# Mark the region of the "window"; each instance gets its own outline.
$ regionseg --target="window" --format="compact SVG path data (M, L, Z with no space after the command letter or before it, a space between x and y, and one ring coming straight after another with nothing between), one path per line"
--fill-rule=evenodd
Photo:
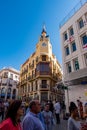
M69 55L69 47L66 47L65 50L66 56Z
M47 80L42 80L42 84L41 87L43 88L47 88Z
M75 70L79 70L79 64L78 59L75 59L74 62L74 68Z
M81 29L84 25L83 19L80 19L79 22L79 28Z
M13 74L10 74L10 78L13 79Z
M38 62L38 55L36 58L36 62Z
M41 92L41 101L43 101L47 99L48 99L48 93L46 92Z
M42 71L50 72L49 71L49 64L41 64L40 69Z
M87 36L85 35L83 36L82 37L82 41L83 45L87 44Z
M34 59L32 62L32 67L34 67Z
M73 43L72 44L72 52L76 51L76 46L75 42Z
M18 78L15 74L15 79L17 79Z
M71 65L69 61L66 65L67 69L67 72L70 73L71 71Z
M46 61L46 56L44 54L42 57L42 61Z
M69 74L72 70L71 71L71 66L70 62L68 63L67 64L67 71Z
M74 33L73 28L70 28L70 35L71 37Z
M4 78L8 78L8 72L4 72Z
M68 39L67 33L64 33L64 41Z
M47 84L47 80L42 80L42 84Z
M84 56L85 60L85 63L87 67L87 52Z
M39 63L36 67L36 73L38 71L42 73L44 73L44 72L48 74L49 74L50 70L49 63Z

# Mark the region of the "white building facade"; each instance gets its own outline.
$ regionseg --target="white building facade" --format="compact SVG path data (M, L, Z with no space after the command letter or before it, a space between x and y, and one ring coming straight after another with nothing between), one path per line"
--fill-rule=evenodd
M9 68L11 67L7 68L3 68L1 71L0 69L0 98L5 100L8 99L16 99L18 96L18 91L17 86L19 82L19 73L20 75L19 71L13 68Z
M78 3L76 7L70 13L71 16L67 16L65 21L63 20L60 25L60 32L61 42L62 52L63 70L63 77L64 83L68 85L68 93L64 96L66 96L66 104L70 105L69 104L69 102L72 101L76 102L76 100L80 98L80 101L81 99L84 103L87 99L87 0L83 1L83 0ZM74 11L75 9L76 11L75 13ZM73 15L72 13L73 12Z

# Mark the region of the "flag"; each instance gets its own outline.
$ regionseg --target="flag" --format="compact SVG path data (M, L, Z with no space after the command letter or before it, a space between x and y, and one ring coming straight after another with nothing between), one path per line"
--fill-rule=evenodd
M72 36L70 36L68 40L66 41L70 43L74 40L74 38L73 34Z
M86 49L87 47L87 42L84 46L83 44L83 49Z

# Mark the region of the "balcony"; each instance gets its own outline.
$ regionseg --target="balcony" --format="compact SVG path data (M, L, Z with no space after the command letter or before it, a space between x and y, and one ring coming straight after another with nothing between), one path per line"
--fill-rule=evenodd
M36 76L43 75L51 75L51 72L45 71L37 71L36 74Z
M78 84L76 83L81 84L82 81L87 81L87 68L83 68L85 69L81 69L77 71L69 73L70 74L66 74L68 75L64 77L64 79L65 83L74 84Z
M27 79L30 80L32 79L32 76L28 76Z
M47 84L40 84L39 87L40 90L49 90L49 85Z
M26 84L27 80L28 79L25 79L21 81L21 84Z
M21 74L21 76L27 73L28 73L28 69L25 69Z
M9 75L5 74L1 77L4 78L8 78L8 76Z
M26 79L31 80L33 79L37 76L35 74L28 76L28 78Z
M34 68L34 63L33 63L29 65L29 68L32 69Z

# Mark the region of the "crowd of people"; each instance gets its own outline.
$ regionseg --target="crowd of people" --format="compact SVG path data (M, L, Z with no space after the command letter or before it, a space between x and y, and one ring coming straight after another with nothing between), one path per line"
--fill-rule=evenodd
M58 124L62 123L60 119L60 114L62 111L62 117L64 120L66 106L65 106L64 102L61 103L57 101L53 104L53 103L54 102L50 101L45 102L44 106L42 106L42 105L39 101L35 99L35 100L30 101L29 104L24 102L20 100L16 100L8 102L9 101L2 102L4 101L0 101L0 116L2 119L1 123L0 124L0 130L53 130L54 126L57 124ZM85 103L84 108L83 110L83 105L81 101L79 100L77 100L77 106L74 102L70 102L69 111L70 115L68 119L67 130L87 130L87 103Z

